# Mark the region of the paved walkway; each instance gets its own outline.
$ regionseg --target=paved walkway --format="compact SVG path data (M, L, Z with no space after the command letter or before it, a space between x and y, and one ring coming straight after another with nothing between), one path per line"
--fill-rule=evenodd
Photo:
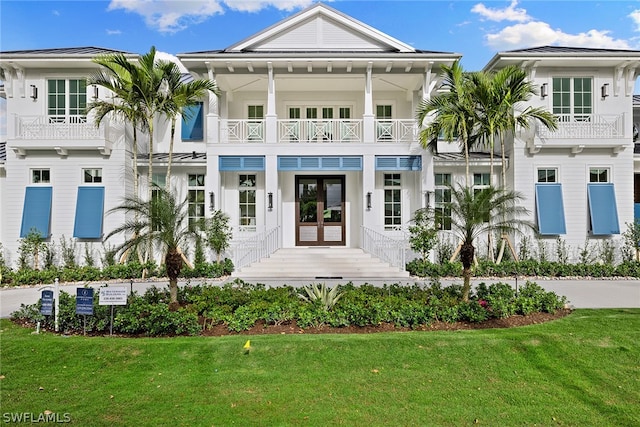
M640 280L606 280L592 279L573 280L567 279L553 280L539 279L530 279L536 282L545 289L567 297L569 304L575 308L640 308ZM9 318L11 313L20 308L21 304L35 304L38 300L43 289L52 289L52 287L40 286L19 288L5 288L0 290L0 318ZM315 282L322 282L329 286L345 283L349 280L288 280L258 280L249 283L262 283L269 287L287 285L299 287ZM168 286L166 281L144 281L138 282L109 283L109 286L123 286L141 293L151 286L162 287ZM404 278L397 281L389 280L363 279L353 280L354 285L360 285L366 283L382 287L385 283L398 283L412 285L416 283L429 283L429 280L408 279ZM487 284L500 281L516 286L516 278L489 279L475 278L472 283L477 284L483 282ZM84 283L61 284L60 289L74 296L78 287L84 287ZM229 279L223 280L209 279L207 283L220 286L235 279ZM453 280L443 279L441 284L461 283L460 279ZM527 279L518 277L517 286L523 286ZM92 282L90 286L97 288L105 284L98 282ZM191 284L200 284L199 280L193 280ZM183 287L187 282L182 281L178 284Z

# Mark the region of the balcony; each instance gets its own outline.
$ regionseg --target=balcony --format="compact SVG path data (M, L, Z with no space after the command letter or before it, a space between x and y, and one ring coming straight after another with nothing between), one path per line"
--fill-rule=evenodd
M612 148L616 153L623 149L626 143L624 114L615 115L584 114L580 115L570 114L555 115L558 119L558 129L552 132L543 126L537 126L536 138L529 138L527 145L531 153L537 153L542 147L557 148L571 148L572 153L579 153L585 148ZM628 138L632 138L629 133Z
M417 135L417 127L414 120L395 120L391 119L375 120L369 124L371 132L371 141L366 141L365 135L367 135L364 120L341 119L286 119L284 120L276 120L277 131L276 141L267 141L265 129L268 125L267 120L221 120L220 133L220 142L227 143L254 143L275 142L283 144L290 143L361 143L365 142L388 143L410 143L416 141Z
M92 123L83 115L75 116L17 116L15 123L15 139L7 145L23 157L27 150L55 149L60 155L66 156L69 150L78 150L97 149L104 155L109 155L111 148L111 143L107 141L105 126L98 127Z

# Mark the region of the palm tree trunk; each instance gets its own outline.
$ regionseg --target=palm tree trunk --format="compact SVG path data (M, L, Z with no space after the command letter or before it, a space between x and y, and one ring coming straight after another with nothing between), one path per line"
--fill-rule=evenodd
M174 146L175 128L176 119L173 117L171 122L170 143L168 155L168 161L166 177L165 187L168 192L170 189L171 167L172 167L172 158Z
M468 243L463 243L460 252L460 258L463 265L463 283L462 298L465 302L469 300L470 291L471 287L471 270L472 264L474 259L475 249L473 245Z
M469 161L470 163L469 156L469 152L468 143L466 140L464 145L465 149L465 156L466 176L466 183L467 187L470 187L470 168Z
M183 262L182 254L177 250L173 249L168 251L165 257L165 265L169 279L170 301L170 307L177 308L178 304L177 293L177 288L178 278L182 268Z

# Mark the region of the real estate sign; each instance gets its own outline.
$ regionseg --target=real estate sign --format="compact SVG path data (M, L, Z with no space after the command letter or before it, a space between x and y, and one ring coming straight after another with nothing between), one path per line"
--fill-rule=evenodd
M99 289L99 305L126 305L127 303L128 289L125 287L103 287Z
M76 314L89 315L93 315L93 304L94 288L77 288L76 293Z
M44 315L52 315L53 311L54 297L54 292L50 290L43 290L41 296L41 307L40 312Z

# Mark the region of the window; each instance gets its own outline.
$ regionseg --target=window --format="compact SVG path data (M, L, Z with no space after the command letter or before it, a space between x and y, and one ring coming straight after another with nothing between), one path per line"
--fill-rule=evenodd
M189 227L193 228L197 222L205 217L205 174L188 174L188 215Z
M256 231L256 174L239 174L239 223L241 231Z
M392 119L392 105L377 105L376 108L377 130L377 140L389 140L393 138L393 131L391 119Z
M553 113L559 116L560 122L579 121L589 121L593 110L592 102L593 96L592 79L589 77L555 77L552 81L552 91Z
M102 181L102 169L83 169L83 182L86 183L101 183Z
M187 106L183 109L182 116L181 139L184 141L202 141L204 138L203 113L203 103L199 102L194 105Z
M153 206L161 195L161 191L158 187L164 189L166 185L166 174L153 174L152 178L152 182L153 186L151 191L152 203L151 224L151 228L155 231L160 231L161 224L158 223L157 213L154 206Z
M590 168L589 173L589 183L609 183L609 169L605 168Z
M490 174L488 173L474 173L473 176L473 184L474 192L475 192L488 187L490 184Z
M385 208L384 213L384 224L385 230L395 230L401 227L402 222L401 217L401 174L384 174L384 204Z
M35 184L42 183L50 183L50 170L48 169L33 169L32 172L32 178L31 182Z
M87 104L86 95L86 80L82 79L49 79L47 85L48 95L47 99L48 105L47 109L50 123L81 123L85 122L86 118L85 112Z
M557 170L555 169L538 169L537 182L540 183L556 183L557 181Z
M436 227L441 230L451 230L451 209L445 206L446 204L451 202L451 192L450 188L451 182L451 174L435 173L435 209Z

